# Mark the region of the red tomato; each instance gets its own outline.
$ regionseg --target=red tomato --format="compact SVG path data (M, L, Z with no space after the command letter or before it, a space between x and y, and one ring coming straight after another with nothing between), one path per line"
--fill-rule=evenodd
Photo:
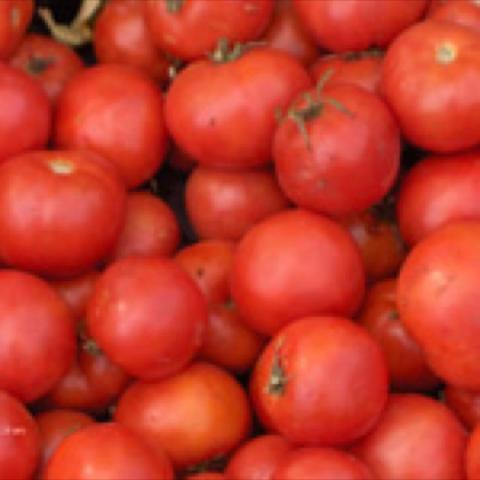
M171 464L167 456L158 449L156 454L127 429L115 423L106 423L87 426L67 437L56 450L46 468L43 480L73 480L127 479L146 480L173 480L173 472Z
M441 228L430 235L416 246L407 258L400 272L398 290L398 304L401 319L408 331L421 347L432 370L447 382L459 387L473 390L480 389L480 326L477 321L478 285L480 281L480 222L471 221L451 224Z
M158 82L163 83L167 80L169 63L162 53L156 48L147 27L144 15L144 3L137 0L114 0L107 3L96 19L94 30L94 46L96 57L99 63L118 63L127 64L141 68Z
M380 201L392 187L398 173L400 161L400 135L395 119L378 96L358 87L350 85L337 85L320 92L313 90L303 95L293 106L275 133L272 153L280 186L294 203L302 207L329 214L338 215L361 211Z
M269 169L255 169L228 171L223 169L204 167L197 167L186 182L186 205L187 213L197 235L202 239L213 238L232 240L237 240L256 223L278 211L286 209L289 203L277 184L274 174Z
M24 36L27 29L30 24L34 11L34 0L2 0L0 3L0 60L7 60L16 49ZM4 103L1 109L5 108Z
M480 476L480 427L476 427L469 439L466 452L466 474L468 480L477 480Z
M206 240L185 247L179 251L175 257L176 262L188 273L198 286L205 296L209 304L214 304L227 302L230 297L230 275L235 248L234 244L228 241L220 240Z
M444 398L447 405L457 416L460 419L467 429L472 430L480 423L480 392L471 392L451 385L447 385L444 391Z
M0 103L2 107L0 111L0 163L13 156L33 149L42 148L47 144L50 135L51 119L51 105L46 94L36 81L23 72L10 66L0 64ZM10 2L1 0L0 9L4 8L4 4Z
M234 378L218 367L205 363L195 363L176 375L155 383L138 382L129 387L120 399L114 418L137 434L154 449L164 449L177 468L188 467L228 453L240 444L248 435L251 425L251 414L247 397L243 389Z
M397 214L400 230L405 241L412 246L440 227L458 220L480 220L480 152L438 157L429 157L421 161L410 170L403 179L397 199Z
M121 230L125 212L125 188L113 167L106 160L86 151L45 151L27 152L0 165L0 256L6 264L54 277L65 277L74 276L90 270L110 252Z
M466 433L451 411L442 404L428 397L413 394L405 395L392 395L380 420L374 429L353 448L353 452L371 468L374 477L387 480L400 479L433 480L443 479L460 480L464 478L464 469L463 460L466 444Z
M126 218L123 228L111 257L114 260L130 256L171 256L177 248L180 241L181 232L175 214L169 206L161 199L152 194L145 192L131 192L127 198Z
M268 25L273 11L274 4L273 0L238 0L234 1L202 0L171 0L164 2L159 2L155 0L148 0L145 5L146 20L152 36L153 40L160 49L180 59L190 61L204 56L214 49L220 39L225 38L232 42L243 42L257 39Z
M225 472L226 475L229 480L272 480L275 469L280 462L291 449L292 447L289 442L279 435L261 435L250 440L237 449L230 459Z
M203 341L207 318L207 305L199 289L184 271L170 259L149 257L141 258L131 257L114 262L99 278L88 306L87 315L87 327L89 333L106 355L131 375L150 380L158 379L175 373L185 367L198 351Z
M304 210L293 210L274 215L251 229L240 242L235 254L231 282L233 298L245 322L256 331L272 336L283 326L303 316L329 314L349 316L356 312L363 298L365 283L362 261L357 248L347 232L330 219Z
M391 385L396 391L431 391L438 387L440 382L427 366L422 351L405 329L402 323L397 309L396 292L397 284L396 280L388 280L375 284L369 291L363 306L359 319L360 324L365 327L381 346L384 351L389 369Z
M40 84L52 101L56 101L68 81L84 67L82 59L69 47L45 35L31 33L26 35L9 62L11 66L21 69L28 74Z
M201 165L223 167L251 167L268 163L271 159L271 144L276 125L275 111L286 107L295 95L311 85L311 80L307 72L297 61L287 54L271 48L257 48L242 54L231 52L218 61L210 60L200 60L191 64L178 74L167 93L165 107L165 115L168 129L178 146ZM234 3L212 1L216 4ZM165 4L156 2L157 6Z
M0 270L0 388L13 394L26 403L38 399L54 386L67 371L74 359L76 347L75 342L74 322L66 306L53 289L44 281L29 274L13 270Z
M387 399L388 385L387 366L380 347L364 330L349 320L338 317L310 317L296 321L279 331L261 355L253 374L251 382L251 395L258 415L265 426L284 435L289 440L300 445L331 446L346 445L366 434L378 420Z
M129 187L135 187L151 177L162 164L166 148L166 134L163 117L162 95L160 90L148 76L135 68L127 65L103 64L86 69L74 77L65 89L58 103L55 122L55 141L57 146L72 148L88 148L101 154L117 165Z
M435 20L448 21L469 27L480 33L480 5L477 0L457 0L448 2L435 8L429 12L428 17Z
M7 393L0 390L0 471L3 479L27 480L31 479L36 468L40 455L40 437L38 427L31 415L19 401Z
M480 35L471 29L452 23L430 20L418 24L409 29L397 38L385 55L382 73L381 90L400 123L403 133L410 142L424 149L441 153L455 152L474 146L480 142L480 91L477 87L480 81L480 58L477 54L480 49Z

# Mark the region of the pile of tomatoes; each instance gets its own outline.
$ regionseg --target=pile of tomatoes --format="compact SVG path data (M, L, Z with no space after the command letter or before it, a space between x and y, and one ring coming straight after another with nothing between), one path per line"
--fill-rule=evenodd
M69 24L62 24L48 8L31 0L0 1L0 416L0 480L480 480L480 1L465 0L85 0Z

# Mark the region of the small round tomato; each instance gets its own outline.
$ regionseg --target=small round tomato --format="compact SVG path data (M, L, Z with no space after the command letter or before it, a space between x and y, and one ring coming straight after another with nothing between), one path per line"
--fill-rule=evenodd
M450 1L431 10L427 16L430 19L453 22L471 28L480 33L480 5L477 0L457 0L453 1Z
M267 169L256 169L228 171L223 169L204 167L197 167L187 181L185 194L187 214L198 237L204 239L213 238L229 240L237 240L256 223L281 210L287 209L289 202L280 189L273 173Z
M23 40L9 62L11 66L21 69L28 74L42 86L50 99L55 102L64 88L67 82L77 73L84 68L84 64L81 58L69 47L45 35L30 33Z
M278 332L260 356L251 380L251 396L258 415L265 426L283 435L289 440L299 445L336 446L346 445L366 434L378 420L387 399L388 387L387 366L381 349L365 330L349 320L338 317L310 317L295 321ZM348 393L353 387L354 395Z
M428 480L445 479L464 479L464 455L466 444L466 433L451 411L438 401L428 397L412 394L403 395L392 395L379 421L373 430L353 447L352 452L369 466L375 478Z
M173 480L173 472L171 464L167 456L158 449L155 453L149 448L136 436L121 425L112 422L108 423L89 425L70 435L63 441L54 453L45 470L43 480L89 480L108 479Z
M0 60L7 60L17 48L25 34L26 31L29 26L33 16L34 10L34 0L2 0L0 3ZM1 109L5 108L4 103Z
M467 447L465 456L466 470L466 476L468 480L475 480L480 478L480 426L477 426L474 430L469 439Z
M236 447L248 436L251 426L251 413L246 393L238 382L223 370L207 363L195 363L179 373L156 383L138 382L129 387L120 399L115 414L115 419L135 433L154 449L164 449L177 468L191 467L197 464L228 453Z
M124 185L110 163L92 153L85 151L45 151L27 152L0 165L0 256L5 264L53 277L70 277L89 271L110 252L120 232L124 219L126 194Z
M460 419L467 429L472 430L480 423L480 392L473 392L450 385L446 385L444 392L444 400L447 405L457 416Z
M100 154L118 166L128 186L133 188L150 178L163 163L167 140L163 117L163 101L161 92L152 79L142 72L131 66L112 64L103 64L86 69L75 76L68 84L58 102L54 127L54 138L56 145L62 148L87 148Z
M254 40L260 36L267 26L270 20L274 6L273 0L237 0L233 2L229 1L207 0L171 0L160 2L153 0L148 0L145 5L146 20L154 42L161 50L181 59L190 61L204 56L214 49L220 39L226 38L231 42L243 42Z

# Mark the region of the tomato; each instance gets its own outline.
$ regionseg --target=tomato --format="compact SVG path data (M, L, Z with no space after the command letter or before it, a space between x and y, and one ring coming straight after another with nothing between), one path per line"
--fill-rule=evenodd
M234 244L228 241L220 240L206 240L185 247L179 251L175 257L175 261L188 273L198 286L205 296L209 304L214 304L226 302L230 297L230 275L235 248Z
M237 248L234 259L231 282L232 296L245 322L256 331L268 335L273 335L283 326L303 316L327 314L352 315L359 307L364 295L365 281L361 257L350 235L336 223L325 217L303 210L293 210L277 214L253 227L244 237Z
M387 1L367 0L353 0L347 1L327 0L318 1L304 0L293 0L296 11L305 28L311 33L319 45L334 52L358 51L373 47L385 47L402 31L420 19L427 5L427 0L391 0Z
M229 1L207 0L171 0L160 2L153 0L148 0L145 6L146 20L154 42L161 50L181 59L190 61L204 56L214 49L220 39L225 38L232 42L243 42L257 39L268 25L273 11L274 4L273 0L237 0L233 2Z
M87 148L97 152L117 165L129 187L135 187L151 177L162 164L166 148L166 133L163 116L162 95L160 89L147 75L133 67L125 65L105 64L95 66L77 74L67 86L58 102L55 121L54 138L56 145L63 148Z
M26 31L29 26L33 16L34 10L34 0L2 0L0 3L0 60L4 61L8 59L16 49L24 36Z
M94 154L86 151L45 151L29 152L11 159L0 166L0 256L6 264L52 277L68 277L87 272L110 252L118 236L124 220L126 195L125 188L113 167L108 162Z
M291 444L281 436L272 434L268 435L261 435L250 440L237 449L230 459L225 472L226 475L229 480L272 480L275 469L280 462L291 449Z
M361 211L380 201L392 187L398 173L400 161L400 134L395 120L386 106L378 96L358 87L350 85L336 85L321 91L313 90L305 94L293 104L286 118L280 124L275 134L272 153L280 186L289 198L299 206L328 214L337 215Z
M21 69L28 74L40 84L47 94L50 99L55 102L69 80L83 68L84 64L81 58L72 49L61 43L45 35L31 33L26 35L21 43L11 58L9 62L11 66Z
M442 404L428 397L412 394L402 395L392 395L380 420L374 429L353 448L353 452L370 467L375 478L381 478L386 480L401 479L432 480L444 479L455 480L464 478L463 460L466 444L466 433L453 414Z
M396 293L397 281L392 279L377 283L369 291L363 306L359 319L360 324L365 327L381 346L384 351L389 369L391 384L394 390L401 391L431 391L438 387L440 382L431 371L425 361L422 351L405 329L402 323L397 308Z
M475 480L480 478L480 428L476 427L469 439L466 452L466 459L465 457L467 480Z
M37 148L43 148L49 140L52 113L49 100L46 94L36 81L23 72L10 66L0 64L0 102L2 106L0 113L0 163L13 156ZM0 9L8 2L1 1Z
M131 192L127 198L125 224L110 259L114 260L130 256L170 256L175 252L180 242L180 228L174 212L161 198L146 192Z
M0 471L3 479L30 480L32 477L40 457L40 434L36 423L26 408L16 399L0 389Z
M75 341L74 322L66 306L51 287L42 280L29 274L13 270L0 270L0 388L13 394L26 403L38 399L54 386L66 372L74 359L75 351Z
M457 0L448 2L429 12L428 17L432 19L452 22L469 27L480 33L480 4L478 4L477 0Z
M423 350L428 363L434 372L444 380L456 386L472 390L480 389L480 326L476 319L480 265L480 223L467 221L448 225L439 229L427 237L414 248L407 258L400 272L398 288L398 304L401 319L407 329Z
M94 47L96 57L99 63L118 63L127 64L141 68L158 82L163 83L168 79L168 73L169 63L162 53L156 48L146 24L143 3L136 0L114 0L107 3L96 19L94 30Z
M292 0L277 0L275 6L274 15L263 37L268 46L287 52L305 65L309 65L314 61L318 54L318 50L313 39L305 30L302 24L298 18L293 8Z
M397 199L397 214L400 230L405 241L412 246L440 227L452 222L462 220L480 220L480 193L477 188L480 181L480 152L477 153L459 154L448 156L433 156L423 159L410 170L403 179Z
M129 387L120 399L115 415L116 420L134 432L154 449L164 449L172 460L177 469L191 466L228 453L242 442L248 435L251 425L251 413L246 394L238 382L223 370L207 363L199 363L193 364L178 374L154 383L138 382Z
M271 144L276 125L275 111L286 107L294 96L311 85L311 79L301 64L287 54L271 48L255 48L243 54L237 50L230 52L218 50L216 60L207 59L193 62L177 75L166 95L165 112L167 127L178 146L201 165L221 167L251 167L269 163L271 159ZM225 3L212 0L215 4Z
M430 20L418 24L409 29L397 38L386 53L383 65L381 87L384 96L395 114L408 141L424 149L440 153L456 152L474 146L480 142L480 92L476 87L480 81L480 58L477 54L480 48L480 37L478 33L466 27L452 23Z
M187 213L197 235L203 239L214 238L230 240L237 240L256 223L279 211L287 208L289 203L277 184L274 174L269 169L255 169L228 171L222 169L207 167L197 167L187 181L185 197Z
M154 380L175 373L186 366L198 351L203 341L207 318L207 305L199 289L184 271L171 260L164 258L147 257L143 258L130 257L111 264L98 280L87 310L87 328L89 333L106 355L131 375L145 379Z
M472 430L480 423L480 393L476 392L471 392L467 390L452 386L453 385L446 385L444 392L444 398L447 405L457 416L460 419L467 429Z
M172 468L169 460L165 454L161 454L159 448L156 454L132 433L122 426L112 422L113 423L96 424L87 426L67 437L56 450L46 468L43 480L97 480L104 479L173 480Z
M346 445L366 434L378 419L386 402L388 389L387 366L380 347L364 330L349 320L338 317L308 317L296 321L279 331L260 356L251 380L251 396L258 415L265 426L283 435L289 440L299 445L336 446Z

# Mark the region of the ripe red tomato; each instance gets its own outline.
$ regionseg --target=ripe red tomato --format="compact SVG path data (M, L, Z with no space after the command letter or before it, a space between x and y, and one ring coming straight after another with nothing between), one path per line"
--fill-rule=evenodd
M30 480L33 475L40 457L40 436L38 427L34 420L26 408L16 399L7 393L0 390L0 471L3 479Z
M395 119L378 96L358 87L350 85L335 85L322 91L314 90L304 94L293 104L287 116L279 125L274 136L273 157L279 182L286 195L297 205L324 213L336 215L362 211L381 200L391 188L398 173L400 161L400 135Z
M36 81L20 70L4 64L0 64L0 103L2 107L0 111L0 163L13 156L33 149L42 148L47 144L50 135L51 119L51 105L46 94ZM0 3L0 9L4 7L5 2Z
M56 450L46 468L43 480L95 480L104 479L173 480L173 472L171 464L167 456L158 449L155 454L139 438L122 426L113 422L111 423L95 424L87 426L67 437Z
M86 151L45 151L27 152L0 165L0 256L6 264L52 277L65 277L74 276L90 270L110 252L121 230L125 212L125 188L113 167L108 162L94 154Z
M207 363L195 363L179 373L156 383L138 382L129 387L120 399L115 414L115 419L135 433L155 450L164 449L172 460L177 469L191 466L228 453L236 447L248 436L251 425L251 413L246 394L240 384L231 376L221 369Z
M232 295L245 322L256 331L269 335L275 334L282 326L301 317L311 315L332 314L349 316L356 312L363 298L365 285L364 271L360 254L349 234L336 223L325 217L303 210L293 210L277 214L253 227L240 242L235 254L231 281Z
M283 435L289 440L300 445L331 446L346 445L366 434L378 420L387 399L388 385L387 366L381 349L365 330L349 320L338 317L310 317L295 321L278 332L261 355L253 374L251 382L251 396L258 415L265 426Z
M133 188L150 178L162 164L166 148L166 134L163 117L162 96L160 89L147 75L131 66L112 64L103 64L86 69L75 76L68 84L58 102L54 130L54 138L57 146L65 148L88 148L101 154L118 166L128 186Z
M16 49L24 36L27 29L30 24L34 11L34 0L2 0L0 3L0 60L4 61L8 59ZM1 109L5 108L4 103Z
M398 288L398 303L400 316L404 325L421 347L432 370L448 383L471 390L480 389L480 326L476 319L478 292L478 284L480 280L480 222L469 221L451 224L441 228L428 236L414 248L407 258L400 272Z
M477 54L480 48L480 37L478 33L466 27L452 23L429 20L412 27L398 37L387 51L383 63L381 87L383 94L399 121L404 135L412 143L424 149L440 153L456 152L477 145L480 141L480 91L476 87L480 81L480 58Z
M466 476L468 480L475 480L480 478L480 426L475 428L475 429L469 439L467 447L465 460L466 466Z
M450 1L440 5L436 8L431 9L428 14L427 17L431 19L452 22L469 27L480 33L480 4L475 0L457 0L455 1ZM431 3L435 4L436 2Z
M197 167L187 181L185 197L187 213L198 237L204 239L213 238L231 240L237 240L256 223L273 214L288 207L289 202L280 189L273 173L267 169L254 169L227 171L223 169L204 167Z
M171 260L164 258L147 257L143 258L130 257L115 262L100 276L87 308L87 326L88 332L106 354L110 358L132 376L150 380L154 380L173 374L186 366L198 351L203 341L207 320L207 304L200 291L187 274Z
M232 42L242 42L254 40L260 36L269 23L273 10L274 4L273 0L237 0L233 2L229 1L207 0L171 0L164 2L159 2L155 0L148 0L145 6L146 20L154 42L161 50L181 59L190 61L204 56L214 49L220 39L225 38Z
M480 392L473 392L450 385L447 385L444 390L444 400L447 405L457 416L460 419L467 429L472 430L480 423Z
M74 322L66 306L51 287L44 281L29 274L13 270L0 270L0 388L7 391L27 403L39 398L55 385L67 371L74 359L76 347L75 342Z
M80 56L75 51L63 44L45 35L31 33L26 35L19 46L15 51L9 62L11 66L21 69L28 74L40 84L47 94L51 101L55 102L64 88L67 82L85 66Z
M271 144L276 125L275 110L287 107L292 98L301 91L311 86L311 79L301 64L287 54L271 48L256 48L243 54L237 52L223 53L224 58L200 60L189 65L175 78L166 96L165 113L167 126L177 145L201 165L223 167L251 167L268 163L271 159ZM215 4L225 3L212 0ZM156 1L155 5L165 5Z
M353 448L353 452L370 467L375 478L394 479L436 480L441 479L460 480L464 478L464 467L463 462L466 444L466 435L463 428L452 412L442 404L428 397L412 394L391 396L382 416L376 427Z
M432 391L439 386L439 379L435 376L427 365L422 351L405 329L400 318L397 307L396 295L397 281L392 279L377 283L369 291L363 306L359 319L360 324L365 327L381 346L384 351L388 366L392 388L398 391Z

